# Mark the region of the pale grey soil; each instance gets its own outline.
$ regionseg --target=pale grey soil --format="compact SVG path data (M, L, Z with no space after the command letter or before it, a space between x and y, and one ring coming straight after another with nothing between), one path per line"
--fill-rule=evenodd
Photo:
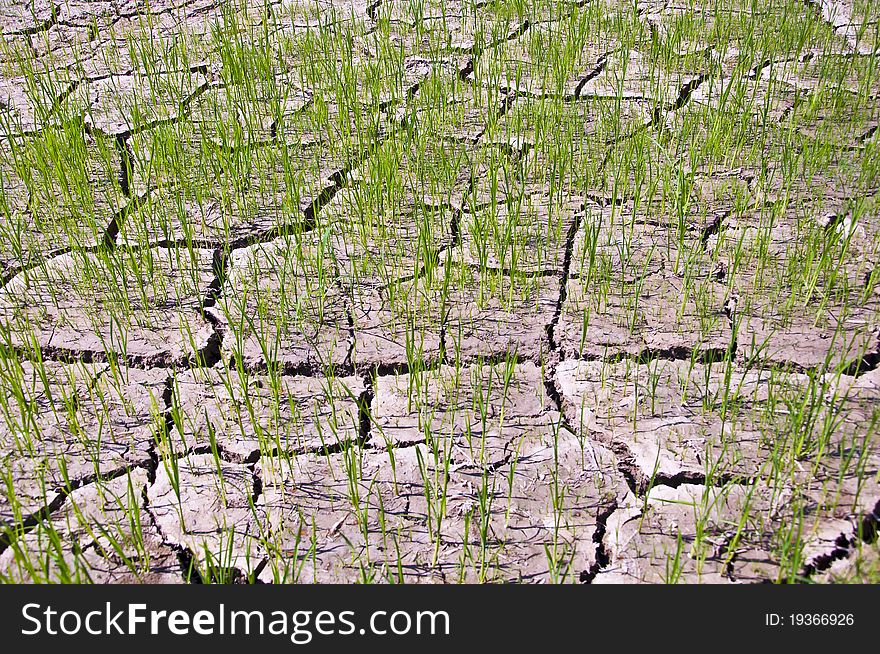
M847 0L809 0L798 10L828 31L833 48L756 66L749 88L755 124L792 125L799 139L822 137L834 152L816 176L791 175L776 143L767 146L763 165L691 170L695 201L679 216L670 205L631 195L632 171L615 165L628 140L652 132L645 157L670 157L663 140L701 110L728 111L720 97L741 53L735 45L720 53L709 40L688 47L708 54L659 70L636 48L623 55L618 35L579 47L575 70L554 79L533 57L535 39L554 40L572 1L525 21L494 19L492 35L475 28L472 2L427 2L428 12L413 18L405 1L320 0L284 14L296 3L271 2L278 34L327 24L390 25L403 58L396 87L355 93L369 120L352 120L347 139L299 119L320 100L331 117L341 112L330 90L280 76L249 106L250 116L217 113L237 91L220 81L226 62L206 44L226 2L215 0L109 0L102 2L0 0L0 71L0 281L1 390L11 408L0 422L0 462L10 482L0 486L0 574L9 581L404 581L755 582L844 573L858 544L875 534L880 507L880 445L875 432L880 391L880 294L867 284L878 263L878 214L852 222L852 203L871 200L880 186L855 179L880 120L877 87L865 92L873 106L843 118L802 107L831 58L875 57L874 29L863 37ZM790 302L785 276L810 254L802 216L819 205L817 232L846 234L833 290L820 302ZM90 192L72 192L61 175L27 178L10 145L58 133L77 144L69 158ZM462 84L426 152L394 151L398 131L432 124L425 106L407 106L434 75ZM255 156L249 179L183 165L189 187L162 178L168 128L184 162L195 162L204 143ZM143 37L191 39L193 60L178 69L126 58L126 42ZM357 201L381 157L393 158L402 187L393 220ZM694 8L668 2L638 2L639 19L657 36ZM572 167L593 170L590 185L555 179L547 142L569 138ZM576 134L554 134L533 120L549 103L580 126ZM812 443L822 431L824 450L780 451L780 435ZM23 58L43 65L38 88L16 71ZM441 54L420 34L443 20ZM364 38L356 70L378 55ZM800 548L792 563L784 548L793 528ZM859 80L837 79L841 92L862 93ZM789 420L808 400L811 424ZM755 207L780 205L773 225ZM725 270L745 244L733 283ZM607 131L612 113L621 131Z

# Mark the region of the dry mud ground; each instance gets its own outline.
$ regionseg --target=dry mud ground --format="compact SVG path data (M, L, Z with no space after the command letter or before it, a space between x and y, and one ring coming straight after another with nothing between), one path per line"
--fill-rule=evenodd
M877 579L880 360L878 170L878 11L866 0L503 2L408 0L282 2L274 0L0 0L0 409L0 578L9 581L182 582L378 581L731 582Z

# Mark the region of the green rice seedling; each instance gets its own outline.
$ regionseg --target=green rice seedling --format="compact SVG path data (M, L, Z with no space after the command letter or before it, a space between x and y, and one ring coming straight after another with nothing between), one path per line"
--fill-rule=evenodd
M676 533L676 549L674 555L667 555L664 579L665 584L676 584L680 581L684 566L682 558L685 554L684 545L681 532Z
M47 14L4 19L0 69L0 568L3 581L104 581L98 560L113 561L118 577L146 581L180 551L185 580L303 582L334 576L369 583L441 577L482 582L526 578L521 505L542 488L545 577L555 582L630 574L657 581L764 579L777 582L872 578L868 543L825 572L812 567L832 519L859 524L875 498L878 229L878 15L870 1L851 2L852 25L835 24L800 0L760 7L745 0L667 4L408 0L359 6L322 2L135 8L121 16L80 8L36 29ZM620 527L640 530L615 543L614 558L575 571L593 527L581 521L580 482L600 467L602 505L644 514ZM218 538L180 545L174 531L187 532L193 457L201 457L206 491L221 504L249 501L247 535L220 520ZM340 488L342 524L330 530L298 494L271 487L273 466L290 473L314 459L324 466L315 494ZM678 523L657 536L645 527L675 511L654 499L694 492ZM236 488L229 466L253 476L253 491ZM518 375L533 364L538 373L534 399ZM552 462L536 451L538 437L555 440ZM168 502L151 501L166 476Z

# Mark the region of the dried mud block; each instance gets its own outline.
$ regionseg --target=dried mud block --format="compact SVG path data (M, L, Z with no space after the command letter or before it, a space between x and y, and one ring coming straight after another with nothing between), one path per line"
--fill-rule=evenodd
M134 469L129 473L108 481L94 482L73 491L59 510L38 523L34 529L18 537L0 556L0 575L6 582L61 583L173 583L181 581L181 569L176 553L164 544L143 509L143 495L148 483L147 472L142 469Z
M633 169L633 162L623 159L614 161L605 178L604 188L597 190L586 204L585 228L596 230L610 229L630 234L626 241L653 243L667 254L674 249L683 259L671 261L680 263L702 248L701 241L717 231L725 219L750 201L752 196L751 184L754 178L751 171L740 168L729 168L708 164L692 168L681 166L672 171L664 168L649 166L643 179L639 179L640 173ZM582 237L583 228L578 235L577 247Z
M151 444L160 425L165 377L164 372L120 368L112 369L103 365L43 362L38 370L31 364L9 362L3 373L6 401L10 409L0 429L0 470L5 481L0 486L0 518L5 523L14 523L47 507L54 507L70 489L97 476L114 475L127 466L149 465ZM17 396L25 403L14 408Z
M191 370L177 375L174 380L173 405L178 409L171 437L180 442L175 451L207 450L214 442L226 458L235 457L241 460L253 460L261 454L316 451L326 448L334 448L356 441L359 437L360 421L358 404L364 392L363 380L356 377L341 377L335 378L243 375L231 369Z
M32 235L31 220L28 210L30 192L19 176L10 161L6 149L0 146L0 245L0 269L4 278L21 266L25 265L36 255L42 254L41 234ZM31 241L36 241L36 247L31 246Z
M875 98L880 90L880 82L870 72L873 59L872 55L857 55L850 53L839 53L827 50L820 51L809 51L800 56L774 64L780 68L777 77L800 90L808 93L823 91L838 99L856 99L861 96L863 101Z
M509 101L509 93L462 81L457 70L451 70L452 65L447 63L436 67L420 86L419 91L408 105L405 120L431 137L443 141L476 144L503 111ZM439 97L442 101L431 100Z
M6 274L22 269L51 254L65 251L72 246L89 247L101 243L115 215L125 206L127 201L118 183L119 158L112 144L76 132L46 129L37 137L17 139L13 146L0 145L0 263Z
M370 119L356 120L345 109L316 99L294 113L288 113L273 134L270 124L268 138L264 139L256 127L241 128L242 122L231 121L228 134L218 134L223 124L212 120L167 124L134 136L129 140L132 165L132 191L138 195L155 194L153 205L145 205L144 211L156 211L123 228L123 237L131 239L194 238L230 240L239 244L252 236L265 237L266 232L304 222L306 213L311 214L315 203L322 203L334 193L347 172L374 144L382 127ZM245 144L250 138L260 139L259 143ZM213 91L201 96L207 101Z
M386 20L402 31L412 31L415 27L427 34L426 52L434 51L435 46L440 45L453 52L470 53L483 44L495 44L505 40L523 29L523 21L504 12L495 15L491 7L486 6L477 11L465 0L429 0L420 6L414 6L405 0L393 0L379 5L376 11L376 16L379 21Z
M848 0L814 0L808 4L818 10L823 20L830 25L836 34L844 38L852 52L861 55L870 55L876 53L877 45L871 23L876 23L876 15L870 20L870 8L857 0L853 2Z
M869 106L853 103L840 102L836 103L823 104L821 109L811 114L805 111L802 116L796 111L791 114L791 121L796 125L799 132L807 137L834 147L849 148L861 148L877 131L880 126L880 109L877 105Z
M24 73L27 68L34 69L36 62L39 58L33 50L31 44L33 37L23 34L4 34L3 39L0 43L0 63L4 68L3 77L8 78Z
M661 106L671 106L677 103L682 87L693 86L701 75L686 71L668 71L662 68L659 63L637 49L620 48L608 54L599 73L586 79L579 87L578 97L610 98L623 98L629 100L645 100Z
M856 376L842 374L834 378L831 387L837 394L844 395L856 402L870 407L875 397L880 397L880 368L875 367Z
M446 574L448 580L471 582L495 581L572 583L590 580L600 565L597 544L604 519L627 490L613 454L599 444L579 439L564 429L555 434L546 433L484 480L482 470L462 470L457 481L458 496L453 495L447 503L447 512L455 518L449 526L448 548L444 553L452 572ZM480 504L480 496L488 488L491 499L485 508ZM470 531L465 530L464 516L469 516ZM481 534L481 524L486 524L485 537Z
M808 376L720 363L710 365L660 359L646 363L627 361L616 363L566 361L557 366L556 379L568 423L580 429L582 437L596 439L617 453L636 484L645 489L657 484L710 479L717 481L769 480L781 495L797 496L813 521L854 520L869 512L880 495L880 487L871 480L880 465L880 448L869 427L879 417L874 403L878 392L871 379Z
M28 76L8 77L0 76L0 134L10 138L14 134L34 132L53 123L53 114L59 101L71 93L75 86L75 80L68 74L63 71L54 71L49 74L32 74Z
M441 353L441 335L445 337L445 353L449 358L460 361L515 353L520 357L537 361L548 348L546 326L551 322L559 295L559 275L508 275L489 269L483 271L453 259L441 266L431 268L412 279L404 279L380 289L358 286L353 287L353 324L355 335L354 361L359 365L393 366L416 361L435 361Z
M423 443L447 453L457 464L482 467L496 465L544 435L557 433L560 428L560 417L546 393L540 371L534 363L476 364L461 369L444 365L435 370L399 375L381 375L376 380L371 411L374 423L370 443L377 447L404 446Z
M642 128L651 120L652 105L638 98L607 98L602 96L586 98L575 103L565 103L560 106L539 100L525 98L515 102L499 121L496 129L486 136L504 135L518 137L536 147L542 148L560 146L570 147L573 155L584 157L588 154L595 154L600 159L605 155L611 140L632 134ZM559 140L545 138L550 134L558 134Z
M718 111L731 116L747 115L760 124L778 123L786 117L801 99L798 90L781 79L776 78L776 71L771 67L767 67L756 77L739 76L735 77L722 75L712 77L703 81L690 93L685 113L695 114L707 111ZM673 124L680 119L673 119Z
M101 57L99 53L105 52L110 38L107 32L102 32L97 37L90 26L82 26L69 23L61 24L57 23L48 30L31 35L22 45L9 43L12 47L5 53L15 74L27 75L28 71L39 70L48 71L70 81L72 86L64 91L63 97L72 91L74 84L78 86L85 79L118 72L126 72L131 66L127 55L123 64L121 51L116 51L112 63Z
M2 143L0 147L0 192L0 208L4 217L8 218L13 214L27 211L30 199L30 192L18 172L17 159L7 143Z
M388 189L380 182L366 179L338 192L319 214L317 229L328 235L339 270L341 282L345 285L361 285L380 288L401 279L414 276L425 266L436 265L440 251L452 244L451 227L455 214L449 207L427 204L403 190L391 204L387 200Z
M527 437L528 447L512 454L518 461L483 473L483 467L451 460L441 446L439 453L425 445L397 448L387 452L363 451L323 457L312 455L296 457L289 462L262 459L260 472L264 482L263 496L279 551L273 552L261 578L268 580L332 581L453 582L572 580L594 567L596 548L594 537L598 522L614 497L619 480L613 472L613 456L601 447L581 444L570 434L544 432ZM553 492L561 499L554 504Z
M664 2L637 2L639 9L638 21L649 31L652 38L667 47L675 55L681 56L687 54L694 55L705 54L710 47L707 37L712 31L713 17L729 13L726 8L715 7L711 10L701 6L669 5Z
M602 72L608 55L620 47L620 43L608 34L594 34L585 21L560 21L532 25L515 39L503 42L480 54L469 77L479 84L506 92L514 92L536 98L575 98L588 81Z
M214 279L213 254L210 250L174 250L158 249L120 250L99 253L77 251L55 257L35 268L18 273L0 292L0 319L13 345L21 347L37 346L51 352L60 352L100 359L117 353L129 361L165 365L189 361L207 354L215 338L213 330L202 316L202 308Z
M607 176L605 190L590 196L585 205L585 218L576 236L572 262L583 262L585 253L590 253L594 247L600 252L608 246L619 251L615 265L625 263L627 256L635 256L635 252L653 250L665 260L667 268L684 269L692 258L704 262L708 259L703 254L705 242L722 228L730 217L739 213L752 201L754 174L750 169L717 166L710 163L693 167L681 166L667 178L665 169L649 167L644 180L638 182L628 162L625 168L616 169ZM627 264L635 270L644 259L637 257Z
M59 22L51 29L32 38L34 49L42 64L69 69L82 83L118 76L137 74L149 76L168 69L169 61L179 70L199 68L216 72L220 66L213 39L212 26L221 25L231 30L244 30L248 25L248 18L256 19L256 10L245 16L245 2L236 2L234 11L230 4L222 5L214 0L156 0L148 3L141 0L122 1L66 0L60 4ZM225 23L221 7L229 9L226 19L235 11L241 11L233 19ZM212 67L206 66L213 59L216 63Z
M11 165L29 191L29 210L37 220L48 225L57 224L60 232L67 223L80 223L89 227L94 234L84 235L68 245L87 246L102 238L112 219L127 203L126 192L120 174L122 160L114 141L98 136L84 134L76 124L57 128L47 128L37 135L16 140L11 150L5 152L7 165Z
M490 269L482 271L475 267L460 266L453 262L459 287L449 295L447 317L444 325L446 353L451 359L465 361L481 357L497 357L512 353L521 358L537 361L549 350L547 327L551 322L560 298L560 277L554 274L529 276L522 274L506 275Z
M616 363L563 361L557 368L556 376L568 421L611 447L625 451L640 483L646 484L653 478L694 478L710 474L723 478L748 478L779 472L778 448L791 447L803 463L818 464L810 473L801 468L795 476L803 482L828 482L847 465L845 453L859 446L860 425L870 418L844 394L835 393L821 384L811 383L807 376L733 367L724 363L704 364L659 359L646 363L627 361ZM807 408L814 412L810 423L802 425L787 414L777 414L775 407L780 403L787 405L807 398L819 403ZM833 420L838 431L823 433L825 420Z
M334 169L349 168L391 131L390 119L387 113L374 106L364 106L360 99L334 101L333 93L319 87L307 78L298 84L304 88L303 93L311 94L312 100L298 111L285 113L276 124L275 140L285 148L292 151L291 156L300 159L303 165L333 170L329 162L334 158L338 161Z
M469 197L474 173L485 157L485 148L474 139L448 138L436 131L456 132L458 125L454 123L443 126L448 117L453 122L456 117L430 109L415 108L413 116L402 119L411 122L412 128L408 131L402 130L391 134L373 151L371 155L352 171L351 179L372 192L378 201L386 201L381 192L392 197L391 189L404 194L407 201L421 206L452 211L459 210Z
M632 284L648 276L670 271L683 270L685 261L696 251L701 250L700 233L687 220L676 225L676 218L652 204L644 204L636 208L629 202L619 205L601 206L588 201L584 207L583 216L573 240L569 274L573 278L589 280L611 276L614 280Z
M733 555L726 549L736 534L737 523L744 510L749 507L750 493L744 486L731 486L721 489L696 485L683 484L677 488L658 486L651 489L642 508L633 496L608 517L604 539L605 549L610 562L597 576L593 583L721 583L729 581L727 562ZM769 553L761 552L762 558L770 559ZM753 527L747 523L746 530Z
M285 133L285 124L296 119L296 115L308 106L313 100L313 92L301 87L296 79L287 74L279 73L268 79L249 80L237 85L227 85L209 89L190 102L188 118L194 125L198 136L221 148L232 148L258 145L272 141L278 133Z
M226 463L209 455L192 455L173 461L164 457L160 458L155 481L147 491L148 510L153 517L165 543L174 548L183 548L193 557L195 569L203 578L217 576L217 572L251 574L265 554L264 541L269 535L266 516L262 503L257 501L256 479L251 469L244 465Z
M335 188L335 182L330 177L336 170L311 168L313 161L296 167L283 149L263 148L237 158L236 163L212 173L207 171L221 160L210 154L197 158L192 170L167 169L171 174L139 201L131 213L120 227L119 241L128 244L165 244L185 242L206 243L213 245L229 244L236 247L304 226L307 220L305 211L320 197ZM184 179L201 168L206 176L197 180ZM320 163L334 166L341 162L334 159Z
M0 9L0 29L3 35L29 34L47 29L55 20L57 7L49 0L7 0Z
M236 223L232 212L224 211L223 199L197 196L179 188L167 187L150 192L138 200L119 227L118 242L127 246L150 245L171 246L188 242L205 243L218 242L227 236L231 239L244 237L251 233L252 225L246 223L242 225ZM267 225L260 225L264 230Z
M874 135L880 125L880 105L876 100L880 87L861 61L856 62L847 58L819 56L793 69L786 81L802 90L804 101L797 103L786 117L784 124L793 127L810 143L814 142L843 150L861 150Z
M752 301L737 314L734 327L738 356L745 361L762 361L802 369L843 366L857 364L878 350L878 327L876 306L869 312L855 311L843 318L833 310L818 313L808 307L797 315L790 315L783 318L774 317L779 305Z
M466 228L465 221L470 220L477 214L495 211L502 205L516 205L522 203L524 197L537 192L539 193L550 186L549 181L539 174L530 174L523 162L531 151L531 144L514 136L501 138L487 135L480 143L485 146L472 158L470 187L462 205L463 211L457 228L461 231ZM566 189L573 197L575 191Z
M588 181L596 196L604 198L603 204L617 204L638 216L641 222L658 222L668 226L680 226L693 231L715 230L719 220L752 204L759 206L766 199L766 191L761 186L763 171L753 160L777 161L785 146L782 131L774 126L763 127L755 121L727 117L714 110L695 109L688 103L685 108L654 117L660 121L615 138L608 146L598 176ZM748 144L734 167L720 155L728 152L727 138ZM694 155L693 144L718 142L717 129L728 130L718 152L708 151Z
M863 437L851 441L858 461L851 463L852 452L834 453L817 466L818 472L814 481L797 488L797 496L804 507L804 511L818 526L812 528L816 538L806 544L802 555L806 569L823 567L822 559L832 553L844 543L848 546L866 535L870 537L870 524L876 521L877 509L880 502L880 484L876 481L880 465L880 455L876 444Z
M185 111L192 98L207 86L208 81L202 72L182 71L164 71L154 75L146 76L139 74L115 75L89 82L78 87L69 100L76 104L82 103L86 108L83 114L86 125L91 129L110 136L127 135L136 130L146 129L159 123L177 120Z
M396 281L383 288L378 288L367 285L356 285L351 288L351 308L353 326L355 333L352 361L358 366L397 366L413 361L435 361L441 357L441 337L443 326L443 305L432 285L433 275L427 281L419 276L403 281Z
M381 62L379 69L385 71L389 78L375 86L373 91L364 95L382 103L386 107L405 104L411 100L416 86L420 87L426 78L425 71L431 71L448 76L456 76L458 71L466 68L473 42L465 35L461 39L440 22L425 22L419 31L400 21L382 19L372 22L369 28L361 34L355 35L353 43L357 51L367 54L363 61L368 64ZM390 59L402 65L397 72L387 66L391 50L393 54ZM381 12L383 5L377 5L376 10L377 14ZM467 43L463 48L461 42Z
M65 23L86 26L95 23L102 28L110 27L121 19L135 17L145 19L169 14L179 21L185 23L189 21L193 15L204 13L215 13L215 9L219 10L216 0L153 0L149 4L134 0L65 0L59 11L59 20ZM243 2L236 2L235 6L242 6Z
M722 487L683 484L677 487L656 486L650 490L643 504L632 498L609 517L604 537L605 548L610 562L597 576L594 583L738 583L796 580L802 577L820 554L834 550L842 529L848 528L845 521L825 519L815 514L802 500L764 486L729 485ZM792 548L791 540L801 542Z
M355 346L351 354L352 362L359 366L395 366L414 360L436 360L440 354L443 321L442 302L434 280L437 250L430 242L410 240L419 237L419 231L409 231L398 240L393 239L362 241L362 235L345 236L342 232L334 232L334 239L340 255L341 282L351 314ZM431 231L431 226L421 223L425 233ZM430 208L426 213L438 215Z
M799 399L802 405L818 405L816 385L824 393L824 407L802 412L809 420L792 421L780 416L781 432L787 430L795 434L802 469L790 485L805 499L806 507L819 518L847 522L850 528L839 530L849 539L858 536L859 529L877 519L880 496L880 444L872 428L880 415L877 400L880 394L876 368L856 377L828 374L821 384L805 384Z
M825 439L819 454L829 459L850 449L854 443L848 441L870 422L878 387L873 371L856 378L830 373L823 376L800 374L720 362L709 364L657 359L651 362L624 361L613 363L594 361L566 361L557 367L557 376L565 401L568 420L609 437L616 437L616 427L627 427L630 432L643 431L638 423L644 420L669 418L672 424L714 422L735 431L738 426L747 425L762 448L782 443L768 437L776 431L792 438L797 434L801 460L810 460L810 441L815 446L820 436ZM811 419L795 425L803 417L776 411L780 402L785 405L800 402ZM758 464L760 459L747 460L732 451L724 454L737 466ZM698 453L693 462L705 469ZM823 433L831 423L836 429ZM708 450L698 447L704 457ZM741 468L744 475L750 470Z
M398 204L387 205L384 179L376 179L373 167L364 167L354 188L341 190L319 216L320 223L327 226L340 268L341 281L350 297L357 336L357 362L385 363L384 357L390 344L388 363L402 362L409 338L409 347L431 356L438 352L441 317L429 294L422 289L419 281L422 271L436 267L440 251L450 245L453 210L442 201L432 202L429 197L434 193L411 193L406 187L402 191L404 200ZM409 171L409 161L395 160L403 169Z
M298 236L288 236L234 251L228 263L227 279L217 305L207 310L220 323L223 336L223 352L226 357L240 357L246 366L256 368L279 365L288 371L313 371L347 364L352 343L347 299L337 279L332 247L314 232Z
M709 279L686 280L667 269L627 281L618 270L602 276L575 277L569 278L565 299L555 332L556 340L567 357L602 357L621 354L637 356L651 352L678 355L696 352L698 357L722 358L731 346L731 331L723 309L728 293L723 285Z
M475 171L479 170L484 154L477 143L463 140L444 139L429 136L421 141L403 147L412 148L408 154L404 154L400 164L401 174L405 184L415 196L427 205L445 206L455 210L460 209L467 201L472 188Z
M407 46L412 39L404 38L383 26L375 28L362 23L355 22L337 26L323 26L320 30L283 27L268 36L272 49L278 52L283 74L293 83L314 92L315 101L330 104L337 102L344 105L343 112L361 120L381 110L406 102L415 92L423 80L438 66L443 66L444 57L438 57L436 51L421 52ZM286 14L283 6L280 11L273 9L271 14L278 17L282 25L298 21L296 14ZM332 10L326 10L320 18L333 21ZM313 2L309 9L313 10L317 7ZM273 17L266 22L273 23Z
M474 211L465 211L460 216L463 256L464 261L470 265L500 270L510 273L562 273L568 239L583 206L581 198L551 196L547 191L535 189L518 197L509 197L506 202Z
M58 24L51 30L32 39L35 49L41 60L57 67L64 67L75 73L81 82L138 74L147 76L166 69L171 58L180 69L200 67L210 60L211 38L211 24L218 18L217 13L197 11L188 15L162 8L163 2L147 3L137 1L137 6L130 6L128 11L117 2L113 2L122 13L104 13L91 19L86 13ZM77 4L66 0L61 8L89 10L100 5L93 2ZM138 48L134 59L129 48L130 43L151 45ZM69 108L74 111L83 107L78 101ZM77 99L86 100L89 96L84 94Z
M842 52L849 52L845 37L823 29L811 30L805 42L786 38L793 26L800 31L802 25L812 25L818 16L813 2L805 2L785 7L769 4L757 6L747 0L737 0L720 6L703 3L640 3L640 14L659 40L694 49L722 43L728 56L739 54L740 64L759 64L755 57L759 54L753 45L756 38L762 42L772 40L781 58L788 54L795 56L810 46ZM701 35L699 41L690 41L694 34Z
M766 396L769 384L759 372L733 372L726 387L724 364L711 366L659 359L645 364L633 362L565 361L557 366L556 377L568 423L582 430L582 435L596 438L625 457L638 481L645 484L655 478L699 477L710 471L726 479L737 475L748 478L759 473L772 453L772 446L765 426L750 414ZM739 409L723 411L723 399Z
M418 525L412 532L413 541L433 544L438 567L447 582L569 582L589 579L597 566L596 538L602 520L615 504L617 495L626 490L611 453L598 445L580 441L565 429L527 437L509 459L489 471L474 465L451 466L448 480L444 477L446 466L443 455L435 459L430 447L424 448L419 470L423 485L431 492L414 495L410 500L408 513Z
M340 25L365 22L369 17L368 8L370 4L367 0L284 0L272 12L277 18L280 27L289 28L297 28Z
M810 577L818 583L829 584L854 583L872 583L876 581L877 570L880 566L880 541L874 540L874 543L857 541L844 551L845 555L832 561L821 573Z
M452 241L451 230L455 214L451 208L442 204L432 204L418 193L411 194L407 188L401 189L402 201L388 204L384 178L375 178L373 168L364 168L354 185L339 192L318 216L318 229L328 235L340 275L339 279L351 308L356 347L352 357L358 365L394 365L407 361L409 357L432 359L438 357L443 315L431 282L440 254Z
M745 361L760 360L802 368L855 364L876 351L880 316L877 293L864 285L873 268L874 253L864 247L869 240L860 222L822 214L823 202L812 208L795 205L795 209L778 216L743 216L728 221L725 230L707 243L725 270L725 278L733 290L730 314L739 356ZM824 253L818 259L814 252Z
M790 171L777 159L773 161L756 181L756 185L763 194L763 199L768 202L785 203L796 206L805 204L824 205L828 207L842 206L854 198L875 196L880 190L880 181L874 175L862 175L862 168L864 164L863 155L856 151L844 149L824 149L828 146L820 146L819 151L825 151L824 155L817 154L808 166L795 171Z
M88 27L93 24L98 28L106 29L111 27L115 19L121 18L119 9L126 11L137 10L137 4L136 0L131 1L117 2L110 0L67 0L59 6L58 17L63 23L83 27ZM143 15L148 12L147 7L142 7ZM155 4L160 6L166 3L161 0Z
M739 207L746 205L751 198L754 171L741 167L732 168L721 166L706 165L697 167L689 171L688 182L692 184L688 200L688 213L687 224L689 228L695 228L701 230L701 237L706 238L718 229L726 218L739 212Z
M391 458L388 453L346 449L343 453L330 455L304 454L285 460L262 458L257 469L264 486L259 505L267 514L267 524L273 535L269 552L269 560L260 577L263 581L296 582L416 581L430 579L431 545L414 541L409 535L413 527L408 508L410 499L424 493L414 450L400 450Z
M652 118L653 104L643 99L619 98L613 97L591 97L568 103L555 103L544 100L524 98L516 100L492 128L487 131L485 140L514 151L519 178L533 184L564 188L570 194L604 194L605 190L600 181L605 160L615 141L624 141L644 130Z
M491 471L486 471L479 466L450 466L449 477L445 478L446 463L442 455L435 459L430 447L418 446L422 456L414 486L425 489L409 498L408 514L414 523L410 533L411 542L422 544L436 562L433 567L442 573L444 581L460 583L507 582L575 582L590 578L597 565L596 536L601 520L614 505L616 494L626 488L615 469L613 455L600 446L581 442L565 430L529 438L528 446ZM396 453L411 452L415 448L407 448Z
M437 69L442 74L453 74L451 67L443 61L435 62L432 55L417 55L404 56L396 53L392 58L388 57L388 46L382 39L373 40L368 36L362 45L364 56L357 55L351 60L345 60L342 66L353 64L358 80L356 87L356 95L359 105L364 108L387 108L404 105L419 88L426 78Z

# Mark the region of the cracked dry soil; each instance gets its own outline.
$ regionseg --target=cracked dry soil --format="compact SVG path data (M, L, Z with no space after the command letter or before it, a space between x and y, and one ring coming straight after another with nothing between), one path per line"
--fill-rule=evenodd
M0 0L0 580L11 582L424 582L729 583L851 579L855 557L872 560L880 515L880 160L875 137L880 120L880 15L870 2L846 0L752 2L545 0L529 4L464 0L105 0Z

